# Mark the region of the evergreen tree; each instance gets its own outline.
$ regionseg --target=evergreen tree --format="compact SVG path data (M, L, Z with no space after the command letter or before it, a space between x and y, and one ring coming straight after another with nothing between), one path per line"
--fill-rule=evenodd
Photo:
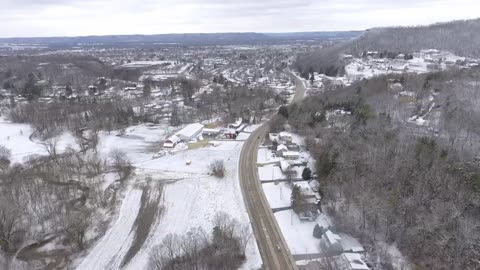
M306 167L305 167L302 173L302 178L305 180L310 180L311 178L312 173L310 168Z

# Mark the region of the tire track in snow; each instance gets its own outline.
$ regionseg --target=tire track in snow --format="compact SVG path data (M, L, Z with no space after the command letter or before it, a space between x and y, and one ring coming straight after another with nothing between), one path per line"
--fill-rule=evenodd
M162 208L160 205L160 200L162 196L163 188L163 184L160 182L156 182L154 185L151 180L143 189L143 192L141 200L141 207L136 219L134 223L134 227L131 229L134 233L134 240L128 251L123 259L121 266L124 266L129 263L132 258L138 253L144 244L149 235L152 228L161 214Z
M77 270L90 270L119 269L121 260L118 258L123 258L131 244L134 240L134 236L132 228L138 215L141 205L141 201L143 190L132 188L128 192L122 204L119 215L115 223L92 249L77 268Z

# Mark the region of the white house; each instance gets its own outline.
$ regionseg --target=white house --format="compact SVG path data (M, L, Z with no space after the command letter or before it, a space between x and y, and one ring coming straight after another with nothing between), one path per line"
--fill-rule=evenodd
M322 235L321 242L321 246L325 251L330 252L342 252L343 248L340 241L341 239L342 238L338 235L328 230Z
M274 141L280 142L279 134L277 133L269 133L269 140L273 142Z
M176 145L180 140L175 134L171 136L166 140L165 141L163 145L164 148L174 148Z
M282 144L281 144L277 146L276 154L281 157L283 156L283 153L288 152L288 149L286 145Z
M361 254L355 253L344 253L336 260L336 264L337 268L335 269L344 270L368 270L370 269L363 260Z
M288 142L292 142L293 138L292 135L286 132L280 132L279 135L280 140L286 143Z

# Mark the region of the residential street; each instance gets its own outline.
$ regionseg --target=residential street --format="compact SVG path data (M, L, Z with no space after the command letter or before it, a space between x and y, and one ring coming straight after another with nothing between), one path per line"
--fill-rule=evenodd
M297 103L302 101L305 95L306 89L306 88L302 79L289 70L287 70L286 74L290 76L295 83L296 88L295 89L295 95L292 101L292 103Z
M246 207L249 214L265 268L274 270L281 269L297 269L296 265L266 198L259 179L256 165L258 148L262 141L269 132L268 122L260 127L253 133L245 143L241 152L239 172L243 196L246 203ZM298 102L302 100L305 93L304 83L293 74L289 73L295 79L296 85L296 91L293 102Z
M265 124L256 130L245 143L240 158L240 178L242 190L257 241L265 268L273 270L282 269L297 269L295 263L267 201L259 180L256 166L258 146L266 135L268 131L268 124Z

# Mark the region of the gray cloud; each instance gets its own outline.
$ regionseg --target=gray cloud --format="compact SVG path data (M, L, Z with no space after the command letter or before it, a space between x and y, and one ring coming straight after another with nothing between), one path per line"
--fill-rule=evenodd
M271 32L363 29L376 26L425 24L434 22L477 17L476 11L480 10L480 2L475 0L313 0L145 0L141 1L135 0L2 0L0 36L48 36L106 34L130 34L137 33L144 34L186 32L239 32L244 31Z

